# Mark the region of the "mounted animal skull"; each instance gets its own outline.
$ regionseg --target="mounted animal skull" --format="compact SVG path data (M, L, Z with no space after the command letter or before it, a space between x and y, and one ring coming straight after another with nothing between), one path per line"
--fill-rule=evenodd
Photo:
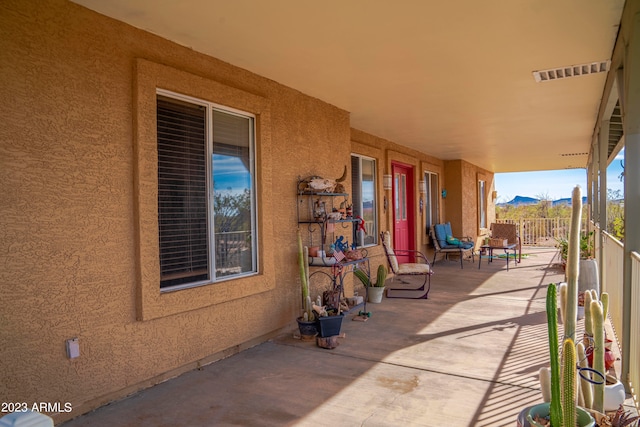
M301 181L299 187L299 191L325 192L327 193L340 192L344 192L344 187L341 183L346 179L347 173L347 166L345 165L343 173L341 177L337 179L327 179L317 176L310 176Z

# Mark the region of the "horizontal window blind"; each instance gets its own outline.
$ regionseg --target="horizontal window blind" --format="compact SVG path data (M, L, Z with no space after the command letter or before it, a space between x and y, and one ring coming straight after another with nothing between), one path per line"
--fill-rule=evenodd
M209 262L207 220L206 110L205 107L180 101L158 95L157 102L158 169L158 210L160 251L161 287L173 286L185 283L191 283L209 278Z

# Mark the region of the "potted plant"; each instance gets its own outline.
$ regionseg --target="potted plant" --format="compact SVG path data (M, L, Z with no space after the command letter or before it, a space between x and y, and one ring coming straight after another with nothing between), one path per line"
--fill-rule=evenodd
M374 303L381 303L384 292L386 279L388 272L387 268L382 264L378 266L376 282L372 282L367 274L362 270L356 269L353 274L363 283L366 288L369 302Z
M549 350L551 365L549 383L545 382L546 377L541 375L541 386L543 390L543 395L550 396L550 402L535 405L529 409L527 419L531 426L542 427L549 426L553 427L570 426L591 427L595 425L595 420L585 409L577 406L577 398L576 393L577 381L576 362L577 364L576 346L571 338L564 338L562 356L562 372L560 368L561 362L558 341L557 316L557 290L556 285L551 283L547 291L547 314L549 341Z
M567 248L567 283L562 305L564 331L563 348L560 354L559 347L557 320L558 313L556 284L550 284L547 291L546 307L548 328L550 363L551 361L550 376L541 375L541 387L543 391L543 396L548 396L550 401L542 404L536 405L529 409L527 419L532 426L549 426L553 427L570 426L590 427L595 425L595 419L585 410L577 406L577 363L576 346L574 341L576 326L578 299L578 266L580 246L581 194L579 186L574 189L572 197L572 218Z
M593 257L593 231L586 233L580 233L579 247L580 251L579 270L578 289L580 293L593 288L598 293L599 291L599 280L598 269L596 261ZM560 251L563 267L566 269L569 241L567 238L560 238L557 245Z
M303 312L302 316L297 318L301 339L305 341L312 341L317 334L316 322L315 315L312 306L311 299L309 293L309 280L308 265L306 261L308 258L308 249L303 247L301 234L299 228L297 233L298 245L298 260L300 275Z

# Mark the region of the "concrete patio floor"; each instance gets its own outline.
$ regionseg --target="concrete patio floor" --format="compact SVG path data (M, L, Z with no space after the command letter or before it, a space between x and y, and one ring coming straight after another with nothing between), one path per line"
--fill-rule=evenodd
M546 288L549 283L563 281L564 274L557 264L557 250L553 248L524 248L529 257L507 272L505 262L500 260L481 266L466 261L462 270L458 260L436 262L429 300L384 299L381 304L368 304L366 309L373 314L367 322L351 321L356 313L348 314L341 330L346 334L337 348L329 350L295 339L293 331L235 355L187 373L65 423L65 427L90 426L375 426L515 426L517 414L524 407L541 401L537 377L539 368L548 365L545 301Z

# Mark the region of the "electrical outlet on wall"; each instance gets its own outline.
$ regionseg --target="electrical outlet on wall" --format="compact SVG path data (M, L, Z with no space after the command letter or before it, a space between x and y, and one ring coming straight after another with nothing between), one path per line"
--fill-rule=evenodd
M67 354L68 358L72 359L76 358L80 356L79 341L77 337L76 338L68 339L66 342L66 346Z

